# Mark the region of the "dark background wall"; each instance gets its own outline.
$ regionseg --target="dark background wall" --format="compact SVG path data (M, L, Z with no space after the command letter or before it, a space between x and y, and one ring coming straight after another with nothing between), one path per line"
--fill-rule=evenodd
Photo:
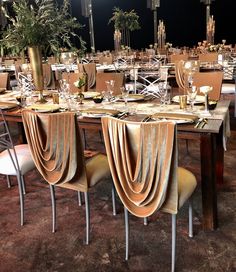
M94 21L95 45L97 50L113 49L113 26L108 24L109 19L112 15L112 11L114 7L118 7L126 11L135 10L140 17L140 21L141 29L133 32L131 35L131 47L139 49L147 47L149 44L153 43L153 14L151 10L147 8L147 0L92 0ZM205 5L198 0L161 0L160 8L158 8L158 19L163 19L166 26L167 37L166 41L171 43L175 46L192 46L205 39ZM215 0L211 6L211 13L216 21L216 26L215 43L219 43L222 39L226 39L228 43L236 43L235 26L235 0ZM88 29L88 19L83 17L81 14L81 0L71 0L72 13L85 27L80 32L80 33L85 41L86 39L88 51L90 47Z

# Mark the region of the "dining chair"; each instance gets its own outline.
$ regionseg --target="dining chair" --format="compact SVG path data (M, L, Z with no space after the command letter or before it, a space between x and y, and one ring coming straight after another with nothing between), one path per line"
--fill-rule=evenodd
M3 111L0 108L0 119L2 120L0 123L0 146L1 150L0 157L0 174L8 176L16 176L17 180L19 193L20 203L20 223L22 227L24 223L24 196L25 192L24 175L35 168L35 165L32 158L28 145L24 144L14 145L10 132L8 125L5 119Z
M113 64L113 56L111 55L107 56L100 56L98 62L99 60L99 64L105 65L103 64L109 65Z
M235 107L234 108L234 117L236 117L236 65L234 64L235 65L231 65L223 66L223 81L221 91L221 96L222 94L224 99L225 95L232 94L234 94Z
M129 235L128 212L138 217L143 218L151 216L154 212L161 211L168 213L172 215L172 251L171 272L175 270L176 225L176 216L179 210L187 200L189 200L197 185L195 176L189 171L178 166L177 133L176 124L170 121L148 122L135 122L117 119L112 117L102 117L102 125L106 150L109 164L114 184L118 195L124 206L125 216L125 230L126 250L125 259L128 260L129 254ZM190 199L189 212L189 236L193 237L192 220L192 207Z
M218 54L217 52L215 53L203 53L198 55L199 61L202 62L217 62L218 60Z
M96 64L94 63L78 63L78 71L81 73L85 73L87 78L87 88L90 89L94 88L96 81Z
M181 60L186 61L188 60L188 54L171 54L170 56L169 54L170 63L175 63Z
M73 72L70 73L64 72L62 74L62 79L65 79L69 84L70 88L70 92L73 93L78 93L78 89L74 84L74 82L78 81L78 80L84 76L84 73L78 72L79 73ZM83 86L82 89L84 91L86 90L86 86Z
M47 63L43 63L43 70L44 84L44 88L47 89L55 89L55 81L54 74L51 67L51 64Z
M0 88L3 88L8 89L10 81L9 77L9 73L7 72L2 72L4 73L0 73Z
M59 187L84 193L85 200L86 220L86 244L89 244L90 224L89 190L101 181L105 179L110 179L110 172L107 157L102 154L97 154L88 160L85 160L83 147L79 131L78 122L76 114L71 112L48 114L39 113L28 110L24 110L22 113L23 122L27 139L36 167L46 182L48 182L50 188L52 205L52 231L56 232L56 214L55 191L55 187ZM112 198L114 195L114 191L112 191ZM113 204L115 203L113 198Z
M223 72L221 71L213 71L211 72L198 72L194 73L193 78L193 86L196 86L198 89L198 93L199 95L203 95L204 94L200 93L199 88L202 86L212 86L213 88L213 90L209 93L209 97L211 100L215 100L217 101L220 99L221 91L223 76Z
M115 81L114 86L114 91L113 93L114 95L121 94L120 88L124 86L125 82L125 77L124 73L110 73L102 72L96 74L96 85L95 90L101 92L107 90L106 83L106 81L113 80Z

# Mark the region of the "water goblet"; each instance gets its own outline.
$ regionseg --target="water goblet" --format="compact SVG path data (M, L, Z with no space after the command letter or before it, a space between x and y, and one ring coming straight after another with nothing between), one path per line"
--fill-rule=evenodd
M189 104L190 102L190 108L192 112L194 109L194 105L197 93L197 89L196 86L192 86L192 87L187 89Z
M125 103L125 107L127 107L128 98L129 94L129 90L124 87L121 87L120 89L122 96L123 99Z

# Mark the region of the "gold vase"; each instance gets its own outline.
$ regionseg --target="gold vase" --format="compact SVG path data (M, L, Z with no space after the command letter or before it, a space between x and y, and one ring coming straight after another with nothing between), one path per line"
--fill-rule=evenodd
M40 93L39 94L37 102L40 103L45 103L46 101L46 100L43 95L44 83L43 76L43 72L42 59L41 50L40 46L32 46L34 47L29 47L28 50L33 77L35 88L36 91Z

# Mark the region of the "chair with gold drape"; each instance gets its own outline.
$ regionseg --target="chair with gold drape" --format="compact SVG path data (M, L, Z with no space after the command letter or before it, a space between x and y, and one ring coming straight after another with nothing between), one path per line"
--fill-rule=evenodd
M55 207L55 194L54 187L58 186L66 189L70 189L75 191L84 192L86 209L86 244L89 244L90 222L88 190L103 179L110 177L110 171L106 156L102 154L98 154L88 160L84 160L83 148L78 128L76 114L70 112L64 113L42 114L27 110L24 110L22 114L25 131L27 139L36 167L45 180L49 183L50 187L53 212L53 232L55 231L56 225L55 216L56 212Z
M128 258L128 237L129 233L128 216L128 211L136 216L144 218L151 215L158 210L172 214L172 271L174 271L175 261L176 217L177 212L192 194L196 186L196 178L192 173L183 168L178 168L177 158L176 125L172 122L159 122L141 123L121 120L110 117L102 117L102 124L105 143L108 159L114 183L118 194L125 208L126 238L126 261ZM190 226L189 235L192 236L192 220L191 215L192 211L190 206Z
M82 73L85 73L87 78L87 87L88 89L92 89L95 85L96 81L96 64L94 63L89 63L85 64L79 63L78 66L78 71Z

